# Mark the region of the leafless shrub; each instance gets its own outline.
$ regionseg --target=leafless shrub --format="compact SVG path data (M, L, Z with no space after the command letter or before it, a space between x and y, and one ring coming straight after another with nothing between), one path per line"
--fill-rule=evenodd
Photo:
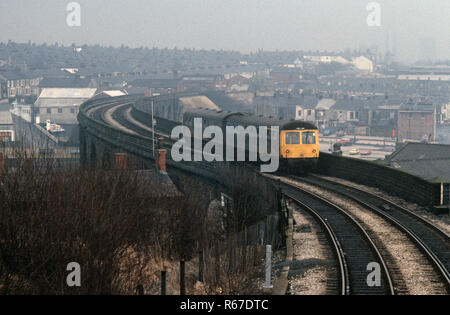
M159 273L167 265L177 265L178 259L193 260L200 250L205 252L205 283L199 286L193 275L188 285L188 292L216 294L252 293L251 281L257 272L254 265L261 265L262 245L236 239L238 234L276 210L276 199L273 187L260 179L254 174L241 169L226 168L222 176L233 204L221 212L224 230L209 231L206 220L207 198L194 180L185 184L183 191L186 198L167 199L153 196L152 191L159 188L143 184L135 171L110 170L99 167L81 169L77 163L59 163L36 150L11 149L10 154L14 156L14 163L9 165L6 155L0 182L0 294L135 294L137 285L142 284L147 292L158 293ZM69 262L78 262L81 266L82 287L68 287L66 283L67 272L66 267ZM213 252L217 246L221 246L220 252Z
M183 231L179 232L180 224L184 219L183 211L187 206L183 200L164 200L152 197L152 191L158 187L140 185L136 173L129 171L114 171L99 169L82 169L68 165L56 165L53 159L29 158L26 153L20 157L16 156L15 167L5 165L0 181L0 278L0 289L2 293L27 293L54 294L93 293L102 294L131 292L123 288L130 288L129 279L120 275L136 273L136 268L143 268L151 260L169 259L179 256L184 245L181 242ZM66 265L73 261L80 263L82 271L82 286L78 288L69 288L66 283Z

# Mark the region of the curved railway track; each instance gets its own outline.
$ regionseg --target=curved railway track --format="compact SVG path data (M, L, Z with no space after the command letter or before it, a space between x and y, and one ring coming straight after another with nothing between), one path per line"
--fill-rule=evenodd
M375 213L404 233L428 259L428 263L433 267L447 288L447 293L450 293L450 238L448 234L431 222L409 210L387 199L369 192L311 175L308 177L287 176L297 181L301 181L330 191L348 198L352 200Z
M386 262L374 242L360 224L349 213L319 196L308 191L287 183L282 183L283 192L303 209L313 215L322 226L333 246L335 255L339 266L339 293L344 294L394 294L393 285ZM290 176L286 177L297 181L301 181L333 192L346 197L369 209L406 234L415 245L423 252L434 269L440 276L447 289L450 293L450 236L431 222L400 206L382 197L345 185L314 176L304 177ZM136 135L152 141L153 131L147 124L133 117L133 98L125 101L121 100L109 99L86 111L89 117L129 134ZM381 286L369 286L367 282L368 270L368 265L375 262L381 267ZM155 130L155 135L159 137L170 138L166 133Z
M317 195L310 192L289 184L281 183L283 194L293 200L304 209L316 217L327 232L330 240L333 245L335 254L339 263L339 281L340 293L345 295L354 294L387 295L394 295L394 287L387 267L378 249L372 240L359 223L349 215L346 211ZM371 286L368 281L368 276L371 269L367 268L373 263L377 263L380 268L381 276L381 281L380 285Z
M87 114L94 119L104 123L129 134L138 135L149 138L153 137L152 128L140 122L132 116L132 110L134 102L127 102L111 100L103 104L95 107L89 110ZM169 138L167 134L163 133L155 128L155 136Z

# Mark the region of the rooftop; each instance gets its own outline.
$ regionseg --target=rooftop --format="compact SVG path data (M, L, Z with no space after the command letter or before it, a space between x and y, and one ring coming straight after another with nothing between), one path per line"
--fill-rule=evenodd
M95 95L105 94L104 95L112 97L123 96L127 95L124 91L118 90L105 90Z
M42 90L42 91L38 99L48 98L51 99L63 98L80 99L78 98L84 99L88 99L94 96L97 89L93 88L46 88Z
M70 78L52 77L46 77L39 83L39 87L44 88L87 88L89 87L91 83L91 79Z
M428 180L440 179L450 183L450 145L436 144L418 143L408 142L396 150L396 151L386 158L390 165L394 167L417 175Z

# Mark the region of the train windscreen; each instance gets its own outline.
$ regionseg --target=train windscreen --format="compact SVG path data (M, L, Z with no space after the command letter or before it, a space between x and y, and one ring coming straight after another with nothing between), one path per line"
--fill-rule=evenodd
M286 135L286 144L300 144L300 136L299 132L287 132Z
M302 144L316 144L316 136L314 132L303 132L302 135Z

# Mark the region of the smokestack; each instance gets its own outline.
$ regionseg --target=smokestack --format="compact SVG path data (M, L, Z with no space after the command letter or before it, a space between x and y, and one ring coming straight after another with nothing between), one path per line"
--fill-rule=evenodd
M167 151L164 149L159 149L161 150L157 150L156 163L156 168L160 171L165 173L166 171L166 157Z
M118 153L116 154L115 155L115 168L118 170L123 170L123 171L127 169L127 154L123 153Z

